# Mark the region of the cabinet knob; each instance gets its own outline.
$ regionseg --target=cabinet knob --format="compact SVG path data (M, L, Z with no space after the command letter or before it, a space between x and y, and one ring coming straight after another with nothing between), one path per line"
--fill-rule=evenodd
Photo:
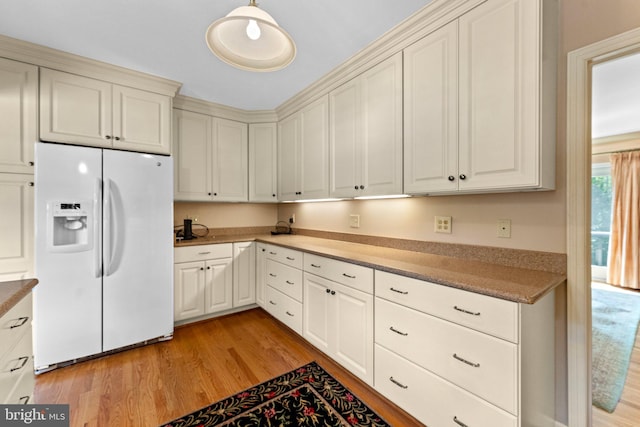
M356 185L354 187L355 190L358 190L359 187Z
M105 139L110 140L112 137L110 135L106 135L105 138Z
M204 269L205 268L201 267L200 270L203 271Z
M326 293L330 294L329 293L332 291L330 289L326 289Z
M217 193L213 193L214 196L217 196L219 194Z
M448 178L449 181L454 181L455 179L456 178L452 175L449 175Z
M272 194L272 197L276 197L276 194Z
M207 266L207 270L210 270L212 268L209 266Z
M334 291L329 292L332 294L330 295L334 295L337 293Z
M465 180L466 179L466 175L462 174L459 176L461 180Z
M213 194L210 192L208 192L208 195L210 196Z
M29 166L34 166L34 162L32 161L30 161L28 162Z
M34 187L34 182L30 182L29 181L28 186L33 187Z
M359 187L361 190L365 189L365 186L364 185L360 185Z
M117 141L120 141L121 138L118 136L117 136L113 138Z

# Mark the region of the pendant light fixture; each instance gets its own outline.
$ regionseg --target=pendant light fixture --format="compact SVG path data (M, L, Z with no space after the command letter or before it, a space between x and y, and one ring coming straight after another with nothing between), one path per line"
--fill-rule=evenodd
M283 30L269 14L258 7L255 0L250 0L249 5L236 8L226 16L215 21L208 27L206 34L206 41L210 50L223 61L238 68L251 71L275 71L283 68L292 62L296 54L296 47L294 41L287 32Z

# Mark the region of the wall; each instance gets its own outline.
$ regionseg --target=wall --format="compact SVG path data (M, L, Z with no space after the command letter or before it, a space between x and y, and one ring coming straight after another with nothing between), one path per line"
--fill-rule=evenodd
M198 219L197 223L203 224L210 228L225 228L248 227L274 226L277 220L277 204L223 203L181 202L174 202L174 225L182 225L183 219L187 218Z

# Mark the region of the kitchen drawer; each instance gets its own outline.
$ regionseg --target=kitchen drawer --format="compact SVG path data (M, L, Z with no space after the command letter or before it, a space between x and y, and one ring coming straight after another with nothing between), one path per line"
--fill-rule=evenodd
M351 287L369 294L373 294L373 269L346 262L336 260L311 254L304 253L304 270L308 272L328 279Z
M394 351L407 359L507 411L517 415L518 411L518 380L517 369L518 352L515 344L470 329L376 297L375 302L376 321L374 334L376 343Z
M3 343L0 347L0 360L2 360L7 353L12 350L22 337L32 329L32 295L30 291L26 296L22 299L3 316L0 319L0 343Z
M174 248L174 263L197 261L224 258L231 258L233 255L232 244L230 243L220 244L198 245Z
M22 369L22 374L15 385L12 391L3 403L6 404L23 404L32 403L35 384L35 376L33 370L33 358L30 359L27 365L30 369Z
M392 352L376 344L375 349L375 389L428 426L459 426L463 425L475 427L516 427L518 423L516 417L412 363Z
M303 271L269 259L267 262L267 274L266 278L267 284L300 302L302 302L303 278Z
M21 376L25 372L33 373L33 367L32 336L31 329L23 335L19 341L0 361L0 402L4 402L8 399Z
M303 261L303 257L302 252L278 246L274 245L268 245L267 250L267 258L290 266L298 269L302 269Z
M300 335L302 335L302 304L270 286L267 286L266 295L266 302L265 307L268 312Z
M518 319L519 307L517 303L429 282L376 270L375 275L375 295L388 300L492 335L516 343L518 342Z

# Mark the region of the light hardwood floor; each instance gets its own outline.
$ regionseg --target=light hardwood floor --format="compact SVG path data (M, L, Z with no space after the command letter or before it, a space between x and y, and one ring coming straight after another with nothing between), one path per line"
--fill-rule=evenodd
M64 403L70 405L71 426L110 426L157 426L247 388L314 360L392 425L406 427L422 425L321 353L293 332L260 309L247 311L177 328L172 340L114 354L41 374L36 378L35 403Z
M640 426L640 328L637 333L630 364L625 384L621 398L614 412L611 414L599 408L593 407L592 416L593 420L592 427L636 427Z

